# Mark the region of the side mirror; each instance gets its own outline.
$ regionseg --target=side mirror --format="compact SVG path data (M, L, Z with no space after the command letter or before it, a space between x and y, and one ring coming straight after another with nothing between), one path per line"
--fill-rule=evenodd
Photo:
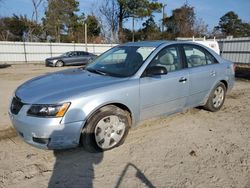
M160 75L164 75L168 73L167 69L165 67L161 66L151 66L153 67L149 67L146 69L145 76L151 76Z

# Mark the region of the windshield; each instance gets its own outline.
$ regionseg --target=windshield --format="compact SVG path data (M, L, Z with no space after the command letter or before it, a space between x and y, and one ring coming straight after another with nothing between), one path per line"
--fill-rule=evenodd
M60 56L68 56L72 53L70 52L65 52L67 53L64 53Z
M152 53L155 48L153 47L128 46L117 46L119 47L115 47L108 51L103 54L94 60L93 63L89 64L86 68L88 71L93 72L99 74L114 76L119 77L126 77L131 76L136 73L136 72L141 66L148 56Z

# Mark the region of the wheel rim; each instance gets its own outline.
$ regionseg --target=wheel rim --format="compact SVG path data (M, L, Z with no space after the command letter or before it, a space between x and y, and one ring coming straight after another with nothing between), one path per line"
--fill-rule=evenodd
M220 86L216 88L214 92L213 102L213 106L216 108L218 108L222 105L224 98L224 89Z
M120 142L125 132L125 124L119 117L114 115L110 115L103 118L98 122L95 128L95 139L98 146L103 149L107 149L111 148Z
M62 67L63 66L63 62L62 61L58 61L56 64L57 67Z

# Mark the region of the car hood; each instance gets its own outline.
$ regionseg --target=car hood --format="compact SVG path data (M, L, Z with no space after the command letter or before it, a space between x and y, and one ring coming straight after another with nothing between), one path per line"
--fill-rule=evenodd
M51 60L49 61L54 60L55 60L67 57L65 56L54 56L56 57L52 57L45 59L47 60Z
M45 75L34 78L26 82L17 88L15 95L21 99L23 103L32 104L42 104L57 103L62 102L68 100L77 95L82 94L89 91L121 82L129 78L120 78L107 76L91 73L81 68L76 69L71 69Z

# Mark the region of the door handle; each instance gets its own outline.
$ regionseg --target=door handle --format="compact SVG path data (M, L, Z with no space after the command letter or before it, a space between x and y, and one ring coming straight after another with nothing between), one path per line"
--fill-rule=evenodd
M215 71L211 71L210 74L211 76L215 76L216 74L216 72Z
M184 84L187 80L187 78L183 77L182 76L179 80L179 82L184 82Z

